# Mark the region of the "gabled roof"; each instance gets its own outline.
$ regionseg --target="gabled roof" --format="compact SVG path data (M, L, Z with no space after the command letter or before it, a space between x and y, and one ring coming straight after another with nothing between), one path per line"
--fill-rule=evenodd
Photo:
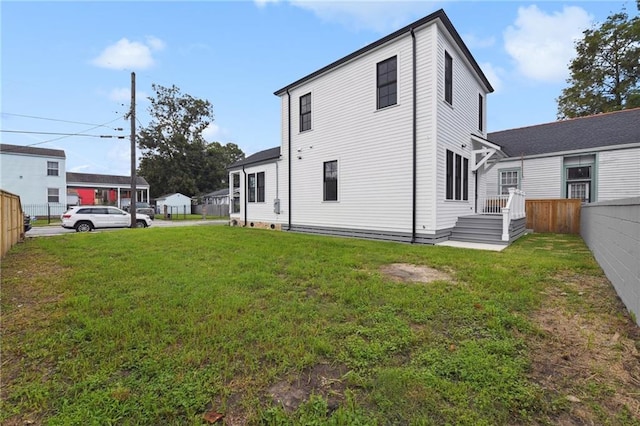
M606 113L537 125L533 126L488 133L487 138L492 142L501 146L504 152L512 157L528 156L571 151L586 150L619 145L638 144L640 147L640 108Z
M215 197L228 196L229 194L229 188L225 188L223 189L217 190L203 195L203 197Z
M66 175L67 181L67 185L80 184L96 184L104 186L106 185L131 186L131 176L104 175L102 174L93 174L83 173L67 172ZM148 183L142 176L136 176L136 185L150 186Z
M155 200L163 200L169 197L176 195L180 195L187 198L191 198L183 194L179 193L168 193L170 194L165 194L155 198Z
M231 169L248 165L266 161L271 160L278 159L280 156L280 147L275 147L273 148L267 149L256 153L252 155L229 166L228 169Z
M51 157L66 158L65 153L63 150L44 148L35 147L31 146L25 146L5 144L0 144L0 153L17 154L22 154L40 156Z
M446 14L443 9L439 10L396 31L322 68L274 92L275 95L281 96L288 90L329 71L355 58L376 48L401 36L408 34L419 27L437 20L441 21L473 68L487 88L489 92L493 92L493 88L466 46Z

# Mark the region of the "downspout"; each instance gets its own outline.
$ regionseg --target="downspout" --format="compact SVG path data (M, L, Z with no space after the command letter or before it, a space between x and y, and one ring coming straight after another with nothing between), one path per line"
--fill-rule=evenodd
M244 193L244 227L248 226L247 225L248 218L248 214L247 210L248 206L247 202L248 198L248 188L247 175L245 170L245 166L243 164L242 169L242 170L244 177L245 188Z
M292 149L291 144L292 140L291 135L291 113L290 109L291 105L291 96L288 88L287 90L288 102L288 115L287 119L288 125L288 226L287 230L291 230L292 218L291 212L292 208L292 186L291 182L292 170L292 159L291 155Z
M412 231L411 244L415 243L416 239L416 227L417 205L417 103L417 90L416 86L417 78L416 71L417 67L416 62L416 40L414 30L412 27L410 31L412 39L412 65L413 73L412 77L413 81L412 94L413 98L412 125L413 162L412 167Z

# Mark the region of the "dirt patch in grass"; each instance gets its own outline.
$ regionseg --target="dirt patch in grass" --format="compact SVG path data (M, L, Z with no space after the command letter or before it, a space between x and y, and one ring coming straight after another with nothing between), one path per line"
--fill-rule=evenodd
M531 378L544 389L558 398L553 404L562 408L546 420L561 425L604 424L639 424L640 420L640 355L637 348L640 343L640 331L627 314L623 305L606 277L575 274L559 274L545 290L543 306L532 317L540 330L538 337L529 342L532 360Z
M441 271L422 265L417 265L401 263L394 263L381 267L381 272L386 276L398 282L422 282L426 283L434 281L449 281L452 279L450 275Z
M348 370L346 366L320 363L304 371L299 375L279 382L271 386L267 391L269 396L275 404L282 406L285 411L292 412L296 410L302 403L307 402L312 394L322 396L327 402L330 411L337 409L340 404L344 401L344 391L346 387L343 379Z

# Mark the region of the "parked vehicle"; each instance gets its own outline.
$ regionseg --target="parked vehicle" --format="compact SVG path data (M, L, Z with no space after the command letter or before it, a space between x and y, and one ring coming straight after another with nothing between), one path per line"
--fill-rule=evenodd
M88 232L94 229L101 228L119 228L130 227L131 223L131 215L124 211L115 207L107 206L74 206L61 215L62 225L63 228L76 229L77 232ZM136 214L136 227L142 228L151 226L152 222L151 218L147 215L143 214Z
M137 203L136 204L136 213L139 214L145 214L149 216L152 220L155 218L155 211L154 207L149 205L149 203L143 202L139 202ZM130 205L128 205L124 207L123 208L124 211L129 212L130 210Z
M31 218L29 215L25 214L23 214L23 219L24 231L25 233L31 229L32 227L32 223Z

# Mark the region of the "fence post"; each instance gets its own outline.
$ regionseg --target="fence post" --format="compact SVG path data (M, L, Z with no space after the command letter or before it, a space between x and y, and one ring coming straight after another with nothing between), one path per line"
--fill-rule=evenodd
M48 224L52 223L51 222L51 208L49 203L47 203L47 216Z

